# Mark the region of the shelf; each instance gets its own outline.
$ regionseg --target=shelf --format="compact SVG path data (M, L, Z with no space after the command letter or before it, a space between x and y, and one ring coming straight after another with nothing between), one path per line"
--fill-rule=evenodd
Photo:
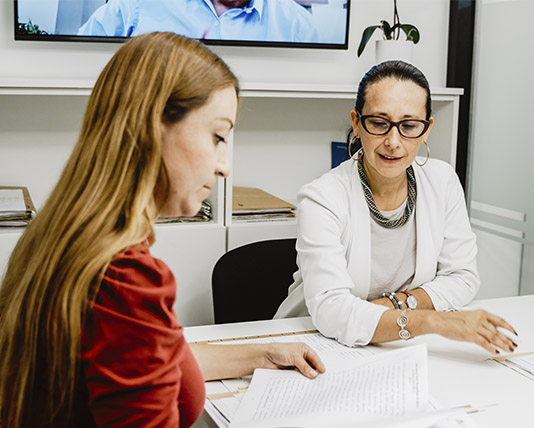
M33 79L13 78L2 78L0 81L0 95L69 95L86 96L90 95L94 82L90 80Z
M12 235L10 234L17 235L21 235L24 231L27 228L25 227L0 227L0 235Z
M248 84L243 84L241 88L241 97L266 97L289 98L318 98L341 99L355 99L357 87L342 85L301 85L289 84L285 85L277 84L271 84L252 83ZM463 88L431 88L432 98L438 97L439 98L448 99L452 96L463 95Z
M205 222L195 222L173 223L156 223L155 226L156 229L160 229L173 230L183 228L203 229L216 228L224 227L224 225L217 223L213 221L207 221Z
M297 98L319 98L342 99L355 99L357 87L344 85L309 85L254 83L244 83L241 88L240 96L245 97ZM90 95L94 81L88 80L54 79L1 78L0 83L0 95ZM436 101L440 98L447 99L452 96L463 95L463 88L432 88L431 92Z
M259 224L264 225L270 225L275 226L279 225L294 224L296 225L296 218L280 219L275 219L253 220L241 220L233 218L231 225L241 227L253 227Z
M244 84L241 88L241 97L260 97L283 98L327 98L354 99L356 94L356 88L348 86L316 85L297 85L293 84L284 85L278 84L274 85L266 84Z
M218 224L212 221L205 222L201 222L179 223L159 223L155 224L155 229L168 230L178 230L185 227L195 229L203 229L220 228L225 226L221 224ZM0 236L7 235L16 235L20 236L25 231L26 227L0 227Z

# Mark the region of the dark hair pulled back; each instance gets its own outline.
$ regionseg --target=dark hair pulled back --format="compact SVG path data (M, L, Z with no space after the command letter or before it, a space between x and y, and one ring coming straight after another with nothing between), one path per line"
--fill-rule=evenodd
M356 98L355 109L358 113L362 114L363 107L365 103L366 92L369 86L386 78L395 78L399 80L409 80L424 89L427 95L426 104L426 121L431 117L431 96L429 83L423 73L416 67L408 63L398 60L392 60L383 62L372 67L363 77L360 81Z

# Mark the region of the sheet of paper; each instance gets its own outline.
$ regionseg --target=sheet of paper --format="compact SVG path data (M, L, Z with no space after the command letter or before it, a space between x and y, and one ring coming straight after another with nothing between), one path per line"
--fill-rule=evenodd
M209 394L207 398L219 413L223 416L228 424L233 418L240 404L244 394L239 392L235 393L217 394L210 395Z
M213 345L224 345L254 343L293 342L300 342L305 343L317 352L327 369L338 367L348 364L357 359L385 351L378 347L372 346L350 348L341 344L334 340L325 337L319 333L296 333L298 334L278 335L225 341L223 342L214 342ZM211 403L228 421L232 420L237 409L241 401L241 395L233 394L224 398L217 394L208 394L208 399ZM252 376L245 376L240 378L221 380L220 384L225 387L225 392L238 393L244 393L250 384Z
M24 197L23 193L21 189L0 189L0 212L26 212L26 206L24 201Z
M470 406L463 409L444 409L435 402L429 401L430 407L429 412L421 415L415 415L411 417L403 418L400 422L398 418L394 418L371 422L362 428L481 428L466 412ZM217 419L217 426L221 427L228 427L236 412L242 400L243 394L232 394L225 397L224 398L222 393L220 397L208 397L208 405L212 407L213 411L218 412L220 419Z
M221 428L227 428L229 424L228 420L225 418L211 402L210 400L206 399L204 409L209 415L210 419L213 424L210 423L209 426L215 426Z
M470 417L468 413L475 413L484 410L484 407L474 407L470 405L466 405L458 408L446 409L436 400L432 397L429 397L429 410L427 415L434 416L434 420L426 425L429 428L480 428L480 426ZM413 427L407 424L406 428L411 428ZM394 427L397 428L403 428L401 427Z
M480 425L475 422L468 414L464 413L457 413L455 414L440 420L436 422L428 428L480 428Z
M509 355L499 356L491 358L493 360L502 364L503 365L508 367L520 374L530 379L534 380L534 352L529 352L513 355Z
M219 381L226 387L228 391L235 392L241 392L247 389L251 381L252 376L244 376L239 378L225 379Z
M534 376L534 353L513 357L508 357L507 360L508 362L529 373Z
M380 418L405 417L425 410L428 402L427 355L425 345L417 345L354 360L350 366L332 367L313 381L293 371L259 369L255 371L252 381L230 425L231 428L315 427L353 427L356 420L359 424Z
M363 425L353 425L352 428L358 427L365 428L481 428L476 422L465 413L457 409L445 409L447 410L431 411L426 413L414 415L409 417L400 419L396 418L389 418L382 421L376 421Z

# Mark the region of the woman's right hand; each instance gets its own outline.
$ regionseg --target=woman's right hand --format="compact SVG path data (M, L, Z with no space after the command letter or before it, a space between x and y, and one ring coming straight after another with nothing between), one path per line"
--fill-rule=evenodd
M438 334L450 339L461 341L472 342L482 347L493 354L499 354L499 348L507 352L513 352L517 345L507 336L496 328L501 327L508 330L513 334L517 335L512 326L500 317L482 310L475 310L473 311L451 312L435 312L435 324L433 330Z
M325 366L315 351L305 344L296 342L298 343L274 343L265 345L264 362L260 367L267 368L295 368L305 376L312 379L325 372Z

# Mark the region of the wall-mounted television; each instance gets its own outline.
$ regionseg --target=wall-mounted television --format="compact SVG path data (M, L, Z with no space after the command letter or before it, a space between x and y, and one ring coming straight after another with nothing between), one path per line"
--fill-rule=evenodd
M170 31L201 40L207 44L221 45L318 48L327 49L347 49L349 28L350 0L14 0L15 40L97 42L122 42L136 35L153 31Z

